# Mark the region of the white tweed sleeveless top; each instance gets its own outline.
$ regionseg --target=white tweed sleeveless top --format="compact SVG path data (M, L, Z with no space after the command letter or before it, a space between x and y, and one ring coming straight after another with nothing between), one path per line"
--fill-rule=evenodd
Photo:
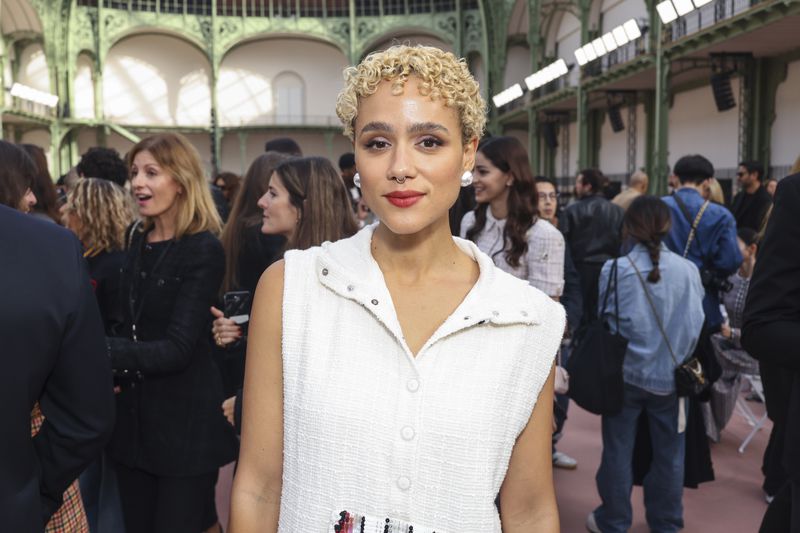
M412 523L415 530L440 533L501 532L500 519L493 503L503 482L516 438L525 427L549 372L564 330L564 308L527 283L501 271L473 243L454 237L456 244L479 264L480 278L464 300L414 357L406 345L384 278L370 251L373 225L348 239L286 254L283 311L284 459L279 531L285 533L330 533L342 510Z

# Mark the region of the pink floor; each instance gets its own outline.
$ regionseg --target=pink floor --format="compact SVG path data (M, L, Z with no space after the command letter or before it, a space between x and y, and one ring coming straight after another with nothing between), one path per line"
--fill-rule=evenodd
M761 489L762 478L760 467L771 427L769 422L755 437L742 455L736 450L751 428L736 411L727 428L723 431L721 442L712 446L712 454L717 481L701 485L699 489L684 491L684 509L685 529L686 533L753 533L757 531L766 506ZM555 481L561 518L561 528L564 533L585 533L584 522L587 514L599 504L594 478L599 462L602 445L600 435L600 419L572 404L570 408L565 434L558 449L578 459L578 469L571 471L555 469ZM221 523L226 524L228 519L232 464L221 470L217 491L218 509ZM641 488L635 488L633 493L634 521L631 533L646 533L648 529L644 517ZM763 405L748 403L759 417L763 412Z

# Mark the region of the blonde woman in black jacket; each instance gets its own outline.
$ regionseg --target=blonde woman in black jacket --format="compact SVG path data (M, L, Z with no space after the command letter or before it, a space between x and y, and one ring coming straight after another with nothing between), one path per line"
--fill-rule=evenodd
M117 463L120 492L127 533L197 533L214 524L201 511L212 500L219 467L233 460L236 446L235 437L219 408L223 398L219 374L210 355L208 309L215 301L224 271L224 252L216 236L221 226L196 151L185 138L176 134L161 134L142 140L128 154L132 191L143 222L130 230L130 244L122 278L125 319L122 330L124 337L108 337L109 352L121 390L117 397L117 423L109 452Z

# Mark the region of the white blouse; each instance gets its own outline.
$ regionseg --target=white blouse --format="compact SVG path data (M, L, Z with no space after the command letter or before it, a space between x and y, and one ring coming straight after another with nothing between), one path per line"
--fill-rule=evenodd
M561 297L564 285L564 265L565 241L560 231L544 219L538 218L526 233L528 250L520 259L520 264L517 268L509 265L505 256L506 249L503 239L503 233L506 223L506 219L497 219L491 214L491 209L487 208L486 213L487 217L486 224L476 240L477 247L492 258L496 266L518 278L527 280L530 284L552 297ZM475 225L475 212L471 211L466 213L462 219L460 230L461 237L466 239L466 232Z
M455 238L456 245L479 264L480 277L467 296L414 357L405 342L384 277L369 251L374 227L370 225L351 238L307 250L286 252L283 314L284 460L279 532L330 533L342 510L414 524L414 531L444 533L501 532L500 521L494 502L505 477L514 443L527 424L550 369L564 330L564 308L536 289L498 269L473 243Z

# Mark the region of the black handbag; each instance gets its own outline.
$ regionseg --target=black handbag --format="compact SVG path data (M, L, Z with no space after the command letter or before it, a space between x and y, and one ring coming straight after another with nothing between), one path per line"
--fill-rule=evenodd
M606 310L612 279L614 284L616 326L619 331L619 308L617 290L617 259L612 264L600 315L601 319L584 326L577 332L572 344L572 350L566 365L569 376L569 396L580 406L590 412L602 415L614 415L622 410L624 384L622 371L628 340L618 333L612 333L603 318Z
M681 363L678 362L665 331L663 325L642 275L633 260L628 257L629 261L633 267L638 277L666 344L675 365L674 373L676 392L678 397L689 397L698 395L705 389L708 384L703 368L699 360L695 357L691 356Z

